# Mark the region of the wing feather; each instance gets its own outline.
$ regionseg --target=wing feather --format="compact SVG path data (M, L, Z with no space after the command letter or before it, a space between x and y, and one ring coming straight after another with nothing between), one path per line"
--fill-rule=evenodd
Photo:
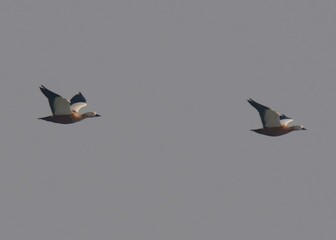
M53 102L54 110L54 115L70 115L72 112L70 108L70 101L66 99L61 97L58 97L54 99L54 104Z
M269 109L265 111L264 117L265 127L279 127L281 126L280 121L280 114L277 112L271 109Z
M280 124L284 126L287 126L291 121L292 123L293 119L283 114L280 116Z
M71 105L75 103L81 102L86 103L86 100L80 91L79 93L73 96L70 101L71 103Z
M87 106L86 101L86 100L80 91L79 93L72 97L70 101L70 108L71 110L77 112L77 114L80 110L82 108L86 106Z
M48 99L49 104L53 115L67 115L71 114L70 105L70 101L51 91L42 85L41 84L40 89L42 92Z
M248 102L258 111L264 128L267 127L279 127L280 125L280 114L277 112L271 109L270 108L256 102L253 99L249 99Z
M86 106L87 106L87 104L83 102L79 102L77 103L71 104L70 107L71 110L76 112L79 113L80 109Z

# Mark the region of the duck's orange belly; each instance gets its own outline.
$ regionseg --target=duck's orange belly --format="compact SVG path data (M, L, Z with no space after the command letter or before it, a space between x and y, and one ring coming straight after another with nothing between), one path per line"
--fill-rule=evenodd
M290 128L284 127L275 127L271 128L266 128L251 130L260 134L261 134L269 136L280 136L288 133L292 131Z
M69 124L77 122L82 120L83 119L80 114L76 113L74 113L70 115L55 115L42 118L41 119L52 122L56 123L65 124Z

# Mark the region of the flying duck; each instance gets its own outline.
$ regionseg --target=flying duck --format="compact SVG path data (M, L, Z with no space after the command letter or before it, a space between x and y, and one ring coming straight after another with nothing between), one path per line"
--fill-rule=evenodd
M40 89L44 95L48 98L49 104L53 115L49 116L40 118L38 118L47 121L63 124L68 124L78 122L83 120L87 118L100 117L100 115L95 112L89 112L81 114L79 112L80 108L87 106L86 101L84 97L80 92L71 98L71 100L66 99L55 93L49 90L41 84Z
M307 130L301 125L297 125L291 126L287 125L294 120L290 118L285 115L275 111L265 106L258 103L251 99L247 100L259 113L262 122L263 128L259 129L254 129L250 130L253 131L257 133L269 136L280 136L289 133L293 131L302 130Z

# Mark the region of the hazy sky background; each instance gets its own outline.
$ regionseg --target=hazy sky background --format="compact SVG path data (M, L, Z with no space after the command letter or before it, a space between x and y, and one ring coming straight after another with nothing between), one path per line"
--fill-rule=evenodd
M324 0L206 0L47 0L3 0L0 4L0 84L1 123L0 200L0 230L2 239L11 240L69 240L115 239L120 240L203 240L209 239L250 240L334 240L336 235L336 130L335 126L336 108L336 2ZM48 102L38 88L40 84L67 98L81 91L88 101L87 111L95 111L103 116L71 125L60 125L36 119L50 114ZM308 129L276 138L259 135L248 130L261 127L258 112L245 101L250 97L289 116Z

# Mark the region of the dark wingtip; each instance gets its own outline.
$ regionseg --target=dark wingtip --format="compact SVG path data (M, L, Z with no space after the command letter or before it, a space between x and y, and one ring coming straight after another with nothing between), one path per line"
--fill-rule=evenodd
M255 102L252 98L250 98L247 100L252 106L252 103L256 103Z
M86 103L86 99L85 98L80 91L79 93L73 96L70 101L71 103L72 104L80 102L82 102Z
M286 114L281 114L280 116L280 120L287 119L292 119L292 118L285 115Z

